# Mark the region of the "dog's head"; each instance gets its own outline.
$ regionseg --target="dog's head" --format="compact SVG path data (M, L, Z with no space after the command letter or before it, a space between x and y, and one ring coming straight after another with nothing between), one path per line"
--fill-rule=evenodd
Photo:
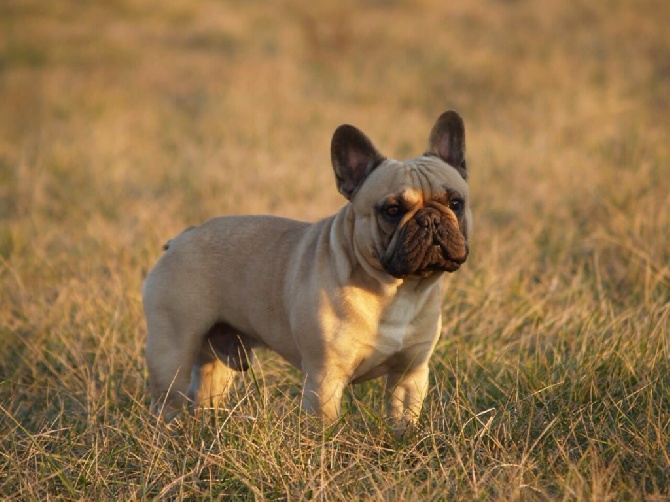
M397 278L427 277L435 273L456 271L468 257L468 238L471 226L471 216L465 157L465 137L463 121L456 111L447 111L438 118L430 134L428 151L422 156L406 161L387 159L380 154L366 135L351 125L342 125L336 130L332 139L331 156L338 189L352 203L354 218L354 245L360 256L373 266Z

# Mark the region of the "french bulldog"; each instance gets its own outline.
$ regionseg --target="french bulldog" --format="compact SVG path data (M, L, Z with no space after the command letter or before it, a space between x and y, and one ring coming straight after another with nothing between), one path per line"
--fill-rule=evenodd
M349 201L338 213L312 224L273 216L222 216L186 230L166 244L166 249L143 283L143 304L148 327L146 352L154 410L169 420L186 404L218 406L226 396L236 373L250 368L255 347L268 347L302 371L304 378L302 408L330 424L340 416L342 392L348 384L385 376L389 417L399 432L417 421L428 389L429 360L441 332L441 276L457 270L466 261L472 220L465 157L465 132L462 118L454 111L447 111L438 118L430 133L427 153L410 160L399 161L383 157L364 133L350 125L341 125L334 133L331 145L331 161L338 190Z

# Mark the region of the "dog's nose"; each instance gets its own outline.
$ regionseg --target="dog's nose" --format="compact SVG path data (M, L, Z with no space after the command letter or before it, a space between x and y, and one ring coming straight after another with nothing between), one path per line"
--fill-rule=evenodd
M418 215L417 219L420 226L425 229L434 229L438 227L440 223L441 218L439 213L435 210L424 210Z

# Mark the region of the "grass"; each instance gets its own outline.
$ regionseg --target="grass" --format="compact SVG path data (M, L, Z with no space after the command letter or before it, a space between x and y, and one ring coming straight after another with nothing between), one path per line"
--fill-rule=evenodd
M670 176L668 4L653 0L623 2L479 0L460 5L437 1L291 2L186 1L40 2L6 1L0 7L0 355L0 497L6 500L285 499L667 500L670 496ZM444 303L444 332L432 361L431 387L416 434L397 442L380 419L380 382L366 383L347 391L343 421L323 431L300 412L300 375L272 354L261 354L261 367L241 384L229 410L182 418L169 429L150 415L143 349L145 330L139 293L143 276L160 254L162 243L185 227L221 213L272 213L313 221L342 207L329 164L329 137L339 123L353 123L365 131L386 155L406 158L423 152L432 121L446 108L457 108L466 120L475 224L469 264L449 278Z

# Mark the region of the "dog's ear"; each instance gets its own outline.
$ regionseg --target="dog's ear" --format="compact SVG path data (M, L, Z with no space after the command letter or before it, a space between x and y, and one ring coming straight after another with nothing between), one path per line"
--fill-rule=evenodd
M335 130L331 143L331 160L335 175L338 191L348 199L350 199L364 180L379 164L385 160L365 134L353 126L346 124L340 126Z
M428 154L437 156L453 167L457 169L463 178L467 180L467 170L465 158L465 132L464 123L460 115L452 109L443 113L437 120L430 133Z

